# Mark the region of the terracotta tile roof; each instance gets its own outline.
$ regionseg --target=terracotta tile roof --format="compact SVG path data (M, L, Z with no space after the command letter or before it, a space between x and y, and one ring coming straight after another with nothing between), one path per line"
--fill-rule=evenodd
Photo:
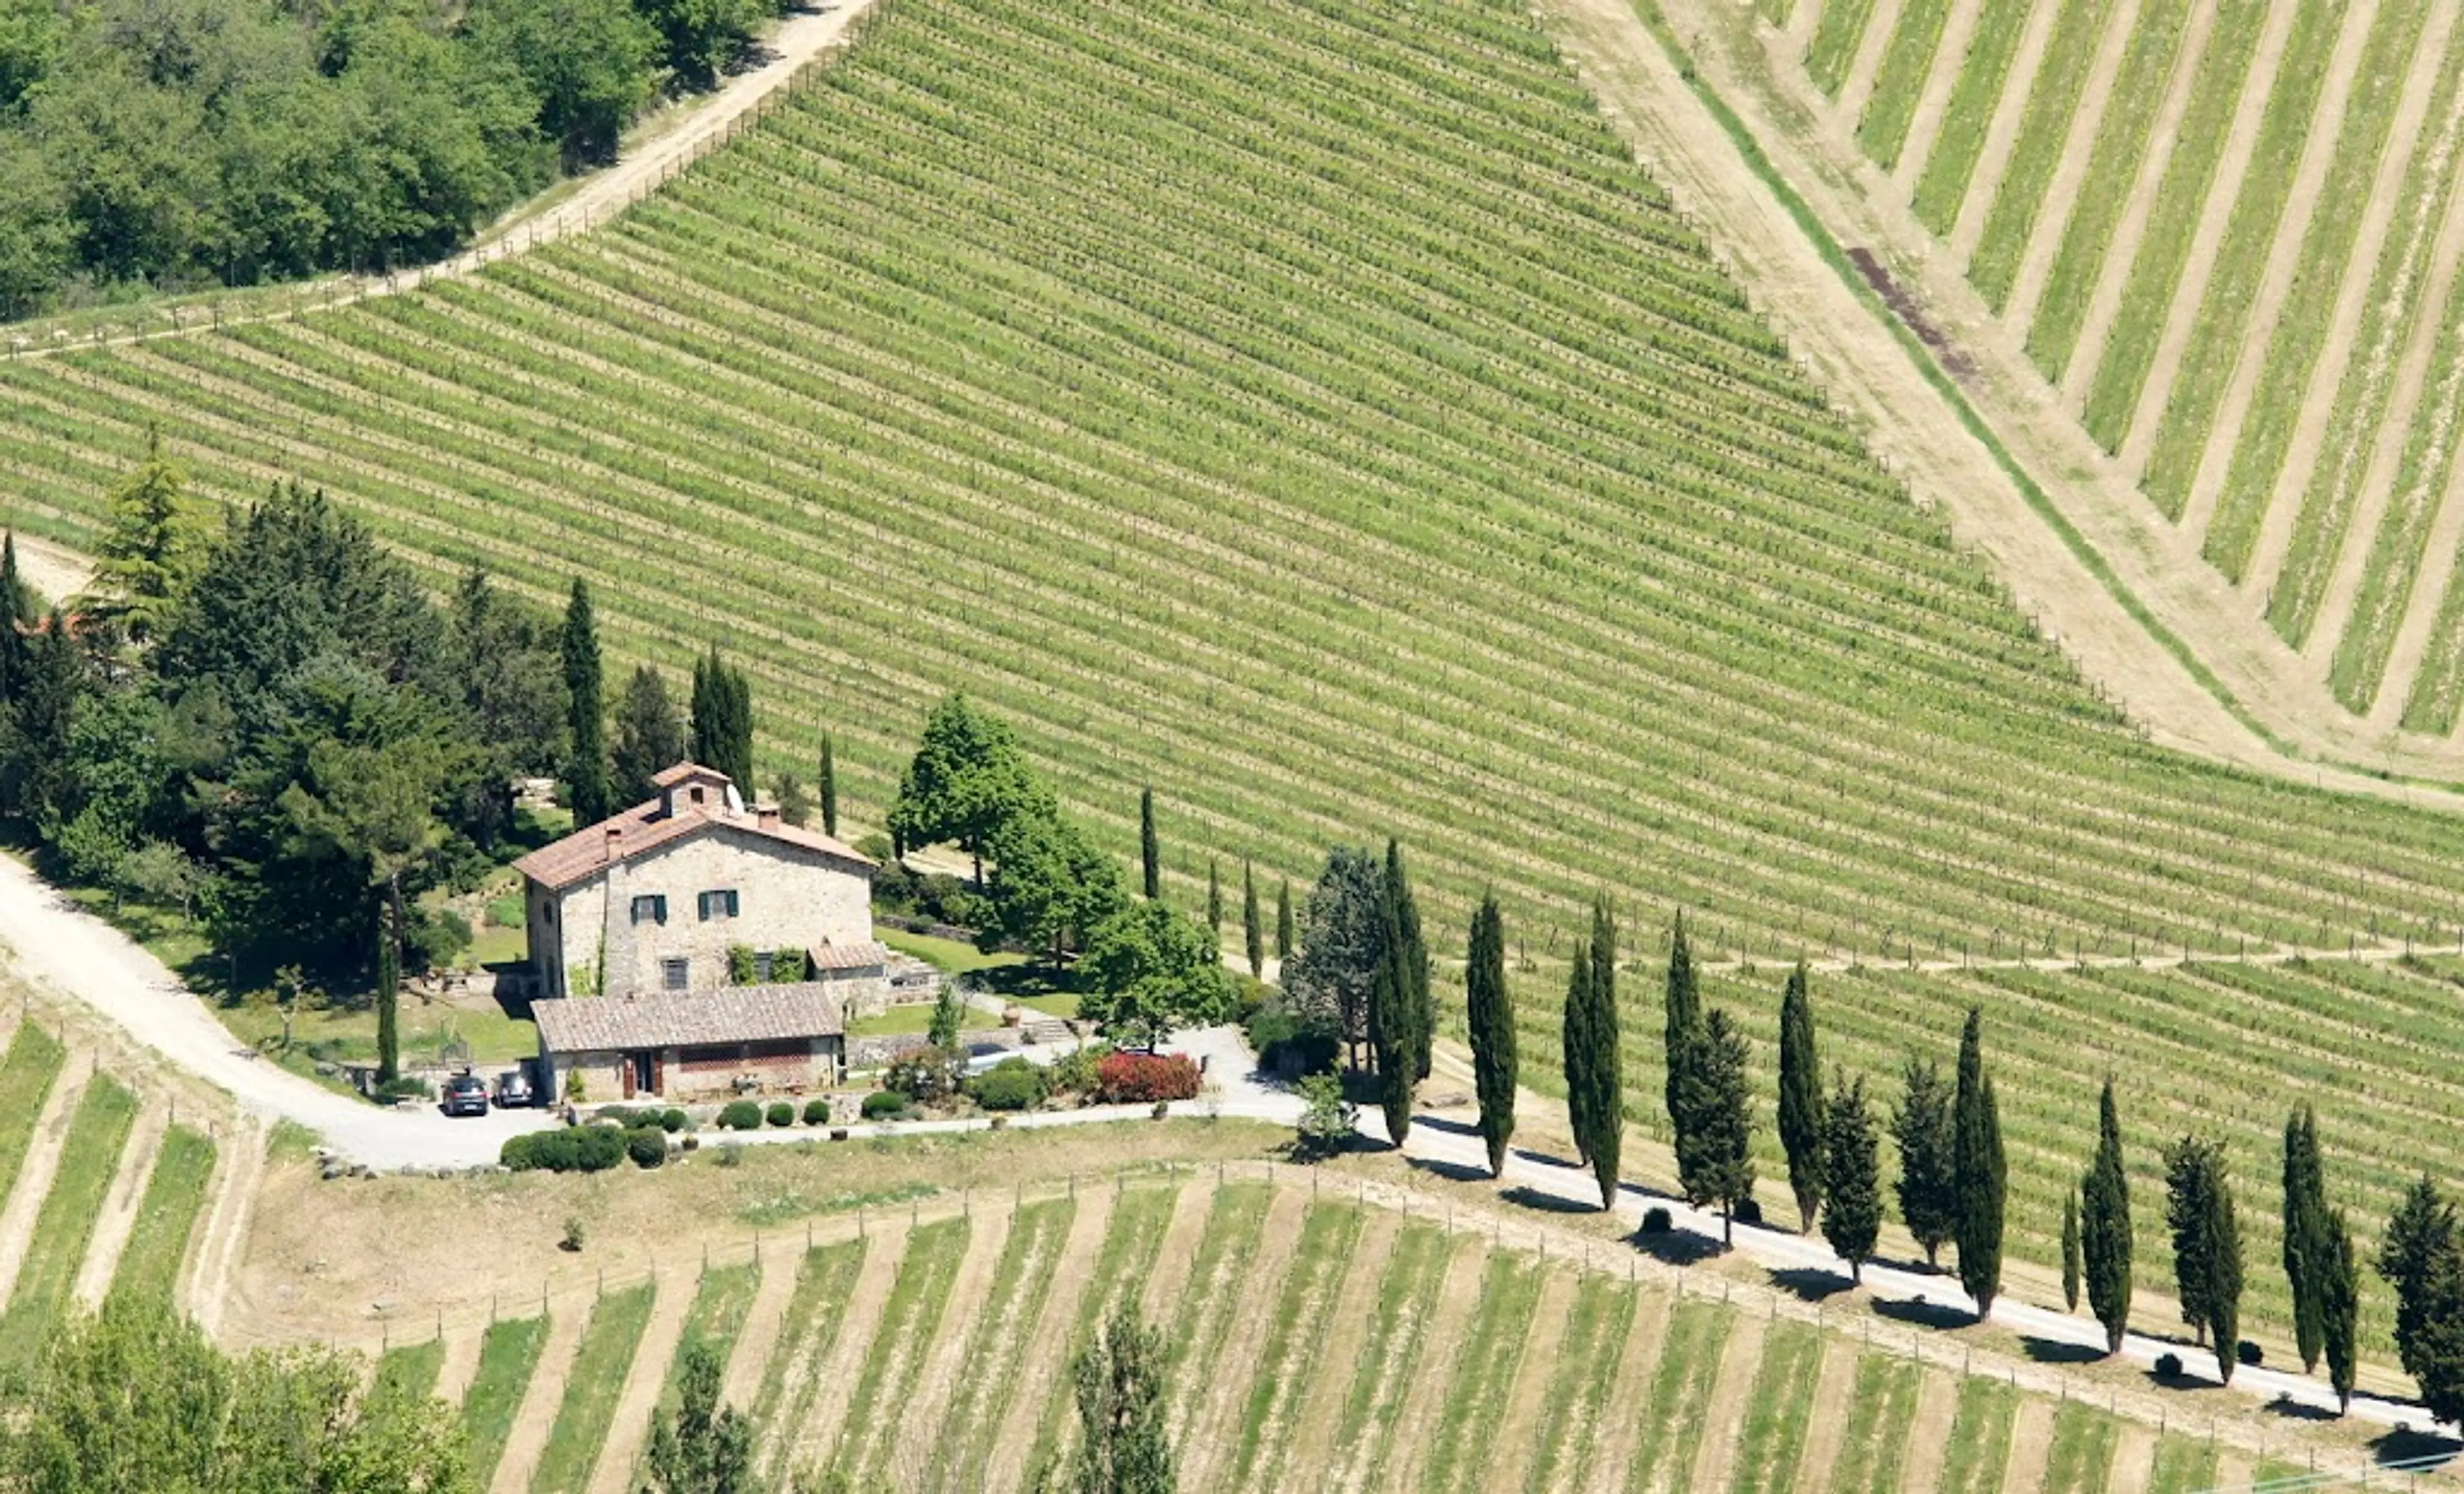
M532 1007L544 1053L568 1053L768 1042L844 1035L844 1005L823 981L791 984L733 987L709 991L536 1000Z
M877 941L865 941L844 944L825 944L807 951L813 970L820 971L840 971L886 967L889 956L888 949Z
M706 777L727 781L726 776L715 770L688 760L679 762L653 776L651 781L654 787L666 788L696 776Z
M819 832L788 824L757 811L731 811L721 804L684 805L671 816L660 800L651 799L527 854L514 864L524 876L558 890L604 871L610 865L711 828L722 827L804 848L869 869L875 864L849 846ZM688 763L668 770L659 777L707 771Z

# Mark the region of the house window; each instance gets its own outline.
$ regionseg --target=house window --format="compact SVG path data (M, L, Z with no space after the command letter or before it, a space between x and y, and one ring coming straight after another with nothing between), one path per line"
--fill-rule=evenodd
M689 988L690 962L686 957L665 958L661 962L663 989L670 992L683 992Z
M698 896L698 916L703 922L717 918L733 918L738 913L738 892L735 890L702 891Z
M667 900L663 894L638 895L632 898L630 908L630 922L635 925L648 921L663 925L667 922Z
M767 983L772 980L775 966L773 951L756 951L753 963L756 983Z
M690 788L690 798L692 802L695 804L704 803L705 794L703 787L696 785Z

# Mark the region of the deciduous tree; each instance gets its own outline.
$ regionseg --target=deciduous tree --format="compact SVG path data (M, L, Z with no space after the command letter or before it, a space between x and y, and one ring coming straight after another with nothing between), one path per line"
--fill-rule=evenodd
M2095 1315L2105 1329L2108 1353L2118 1352L2126 1332L2133 1293L2133 1238L2127 1175L2123 1156L2117 1103L2112 1079L2106 1079L2100 1100L2100 1140L2094 1159L2080 1188L2082 1214L2080 1248L2089 1299Z
M1976 1304L1980 1319L1988 1317L2000 1285L2007 1171L1992 1083L1981 1057L1981 1008L1971 1007L1963 1035L1953 1111L1953 1174L1957 1211L1956 1238L1961 1284Z
M1125 899L1117 866L1047 799L1039 794L1034 802L994 826L982 846L994 867L984 888L993 907L992 933L1046 950L1056 969L1070 942L1083 943L1092 931L1119 911Z
M1837 1075L1824 1113L1822 1232L1833 1250L1851 1264L1852 1280L1861 1282L1861 1266L1875 1249L1881 1219L1877 1126L1866 1103L1862 1076L1852 1082Z
M927 721L917 752L903 774L888 825L899 846L909 849L954 841L975 857L977 881L981 884L985 840L1005 821L1037 802L1040 791L1008 726L975 709L962 694L951 694L937 705Z
M1791 1188L1800 1212L1800 1234L1810 1230L1823 1196L1824 1107L1805 963L1800 959L1792 973L1785 990L1780 1021L1777 1125L1788 1165Z
M1091 934L1078 968L1089 991L1082 1000L1080 1015L1127 1039L1153 1047L1175 1027L1208 1024L1225 1020L1234 1007L1230 981L1213 939L1193 920L1159 902L1139 902L1124 907Z
M1516 1035L1511 994L1507 982L1502 914L1493 895L1485 895L1470 925L1465 982L1467 1022L1479 1109L1479 1123L1493 1176L1499 1177L1515 1124L1515 1093L1519 1076Z
M673 1410L654 1417L647 1461L652 1484L648 1494L759 1494L754 1462L754 1427L747 1417L721 1402L722 1365L717 1353L706 1343L694 1338L686 1344L677 1366L677 1397Z
M1070 1367L1081 1437L1072 1464L1073 1494L1172 1494L1176 1482L1174 1456L1168 1440L1164 1377L1169 1359L1161 1334L1142 1325L1134 1302L1125 1300Z
M1896 1193L1903 1219L1930 1265L1938 1265L1938 1249L1956 1235L1958 1204L1953 1156L1952 1092L1944 1082L1936 1065L1910 1054L1903 1069L1903 1099L1893 1117L1893 1134L1901 1164Z

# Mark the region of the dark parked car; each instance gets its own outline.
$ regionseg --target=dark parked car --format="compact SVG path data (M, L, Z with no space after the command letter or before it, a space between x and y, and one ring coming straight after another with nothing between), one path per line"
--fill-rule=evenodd
M485 1115L491 1108L486 1085L476 1077L466 1073L453 1076L445 1083L442 1089L441 1107L447 1115Z
M530 1108L536 1104L536 1096L525 1073L517 1069L499 1074L495 1082L494 1095L495 1105L501 1109Z

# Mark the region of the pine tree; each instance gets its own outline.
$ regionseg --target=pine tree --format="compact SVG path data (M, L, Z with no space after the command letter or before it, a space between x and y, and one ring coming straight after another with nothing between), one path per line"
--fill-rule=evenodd
M2328 1211L2321 1236L2321 1247L2315 1279L2318 1299L2321 1347L2329 1366L2331 1384L2339 1395L2340 1412L2348 1412L2357 1378L2357 1350L2360 1303L2359 1263L2346 1217L2341 1208Z
M1493 1176L1500 1176L1513 1130L1518 1064L1511 995L1506 979L1504 933L1501 913L1493 895L1486 895L1470 926L1465 982L1467 1022L1479 1108L1479 1121Z
M1282 964L1291 958L1294 946L1294 934L1288 877L1279 882L1276 910L1275 952L1280 973Z
M955 1052L957 1048L965 1012L965 1001L956 981L945 978L941 983L928 1031L928 1042L930 1045L944 1052Z
M2075 1191L2065 1191L2063 1219L2060 1242L2062 1273L2062 1289L2066 1312L2075 1312L2079 1302L2081 1283L2081 1245L2078 1196Z
M1723 1210L1724 1244L1732 1244L1735 1205L1751 1197L1756 1174L1750 1152L1751 1128L1747 1043L1724 1010L1715 1008L1705 1015L1699 1038L1688 1045L1680 1099L1684 1117L1677 1152L1681 1187L1688 1201L1700 1207L1716 1201Z
M2402 1365L2415 1380L2423 1401L2437 1420L2464 1420L2464 1342L2459 1342L2458 1325L2464 1325L2464 1226L2459 1226L2456 1209L2426 1174L2407 1192L2382 1237L2375 1268L2396 1290L2397 1304L2394 1335Z
M1900 1164L1897 1195L1903 1218L1931 1267L1937 1265L1940 1246L1954 1237L1958 1218L1953 1162L1952 1097L1934 1062L1918 1060L1912 1053L1903 1070L1903 1097L1892 1122Z
M1222 920L1222 904L1218 861L1210 856L1208 864L1208 878L1205 907L1207 924L1210 932L1220 935Z
M1140 789L1140 848L1143 876L1143 894L1148 901L1158 900L1160 893L1160 856L1153 790L1151 786Z
M825 730L822 735L817 788L825 833L834 838L838 836L839 812L833 735Z
M2235 1363L2242 1266L2237 1223L2221 1144L2187 1135L2167 1151L2167 1221L2174 1246L2177 1288L2184 1320L2193 1326L2199 1343L2212 1339L2221 1379L2229 1383Z
M1805 966L1801 958L1790 977L1784 996L1780 1022L1777 1126L1788 1164L1790 1184L1800 1213L1800 1234L1810 1230L1823 1196L1824 1107Z
M203 567L207 550L200 517L187 494L185 472L162 453L158 433L150 432L144 464L113 489L106 501L112 518L96 545L98 562L89 593L75 604L81 613L116 624L131 641L143 643L162 634Z
M1252 866L1244 859L1243 873L1243 923L1244 956L1253 979L1263 979L1264 956L1264 934Z
M1426 1080L1431 1072L1434 1032L1434 1010L1429 979L1429 959L1415 895L1398 844L1390 838L1384 873L1386 886L1396 907L1395 934L1398 940L1398 968L1409 1016L1412 1056L1416 1079ZM1599 951L1595 949L1595 974L1597 978Z
M2289 1115L2283 1136L2282 1255L2293 1302L2297 1349L2306 1373L2314 1371L2323 1346L2322 1291L2324 1285L2327 1212L2323 1192L2323 1173L2313 1109L2305 1103Z
M1866 1103L1862 1076L1852 1083L1835 1075L1833 1093L1824 1110L1822 1233L1833 1250L1851 1264L1852 1281L1861 1283L1861 1265L1872 1256L1881 1220L1877 1126Z
M2100 1101L2100 1138L2096 1156L2080 1188L2083 1209L2081 1250L2089 1298L2095 1315L2105 1329L2108 1352L2118 1352L2126 1332L2133 1290L2132 1270L2133 1238L2126 1171L2123 1159L2117 1102L2111 1078L2106 1079Z
M1971 1007L1963 1035L1953 1111L1953 1171L1961 1285L1976 1303L1980 1321L1988 1317L2000 1285L2007 1176L2005 1156L1991 1078L1984 1069L1981 1054L1981 1008Z
M1687 1047L1699 1032L1701 1018L1700 1000L1682 910L1675 919L1664 997L1664 1100L1676 1144L1682 1148L1684 1140L1684 1124L1680 1090Z
M1071 1365L1071 1373L1081 1435L1072 1461L1071 1486L1075 1494L1172 1494L1176 1480L1174 1459L1168 1439L1164 1374L1170 1357L1161 1333L1141 1324L1134 1301L1126 1301Z
M1575 944L1561 1024L1561 1039L1569 1124L1580 1165L1591 1165L1591 1142L1597 1126L1591 1109L1595 1088L1592 1076L1597 1044L1590 1027L1592 1018L1590 951L1588 941Z
M614 809L611 797L604 696L604 672L590 593L585 580L574 578L561 634L562 673L568 690L569 753L566 773L567 797L576 826L591 825L608 817Z

